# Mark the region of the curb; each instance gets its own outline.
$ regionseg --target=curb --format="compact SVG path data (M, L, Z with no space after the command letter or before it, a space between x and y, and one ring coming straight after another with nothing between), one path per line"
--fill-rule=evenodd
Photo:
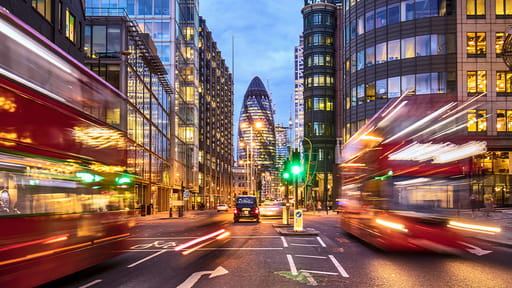
M296 235L307 236L315 236L319 235L319 232L311 228L306 228L302 231L294 231L293 228L276 228L275 230L280 234L286 236L292 236Z

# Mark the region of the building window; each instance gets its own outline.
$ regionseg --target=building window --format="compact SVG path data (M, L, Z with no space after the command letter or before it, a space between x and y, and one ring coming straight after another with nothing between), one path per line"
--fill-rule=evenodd
M512 132L512 110L497 110L496 113L496 118L497 122L496 124L496 128L498 132Z
M318 34L314 34L307 37L306 36L305 46L307 47L323 45L332 46L333 44L333 37L330 35L319 33Z
M486 71L468 71L467 74L467 92L470 93L477 93L486 92Z
M389 41L387 45L388 47L388 61L391 61L400 59L400 40L391 40L393 41Z
M334 110L333 99L329 98L308 98L306 102L306 111L332 111Z
M306 131L305 131L308 136L332 136L332 124L330 123L318 122L314 122L312 123L306 123Z
M52 5L52 1L50 0L32 0L32 7L35 9L49 21L51 22L52 20L51 9Z
M399 3L394 3L396 4L390 4L388 7L388 24L391 24L400 22L400 10Z
M375 26L374 12L373 10L368 12L367 12L365 16L365 23L366 21L365 30L367 32L373 30Z
M75 24L76 19L74 15L68 10L70 9L66 9L66 30L65 34L67 38L73 42L77 41L76 40L76 36L75 33L76 29Z
M376 84L375 82L371 82L366 84L366 102L375 101L376 93Z
M496 53L497 55L501 55L502 51L503 44L505 39L505 33L503 32L497 32L496 35L495 45Z
M375 45L377 46L376 47L376 64L383 63L385 63L387 58L387 47L386 42Z
M473 56L485 56L486 54L486 33L484 32L470 32L468 33L467 34L467 53L468 57Z
M365 50L363 49L357 52L357 70L363 69L365 66Z
M414 18L415 1L413 0L406 0L401 2L401 21L404 21L413 20Z
M511 16L512 14L512 1L508 0L496 0L496 15L499 16ZM483 1L485 0L481 0L479 1Z
M487 131L487 126L486 128L487 122L486 124L487 120L486 110L468 110L467 126L468 132L482 132Z
M508 92L508 93L512 92L512 72L508 72L503 71L499 72L496 72L496 92L501 93L503 93Z
M307 57L306 64L307 67L316 66L333 66L333 63L331 55L327 54L312 54Z
M379 99L383 99L387 98L387 79L376 80L376 98Z
M467 10L467 16L484 16L485 14L485 0L467 0L466 4ZM497 0L497 4L500 1L504 1L502 0Z
M424 35L420 36L417 36L416 39L416 56L426 56L431 55L431 39L430 35Z
M402 39L401 55L402 59L411 58L415 57L415 51L416 53L415 44L415 37L409 37L411 38Z
M310 75L306 77L306 87L331 86L335 85L334 84L334 79L332 75L328 74L313 74L315 75Z
M386 7L376 8L375 19L375 27L377 28L382 27L386 25Z
M366 66L369 67L374 65L375 63L375 47L371 46L373 47L368 47L366 50Z

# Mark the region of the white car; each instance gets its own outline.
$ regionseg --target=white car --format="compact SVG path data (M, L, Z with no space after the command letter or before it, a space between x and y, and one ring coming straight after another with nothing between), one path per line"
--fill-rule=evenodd
M218 204L217 207L217 212L221 212L222 211L227 212L229 208L227 204Z

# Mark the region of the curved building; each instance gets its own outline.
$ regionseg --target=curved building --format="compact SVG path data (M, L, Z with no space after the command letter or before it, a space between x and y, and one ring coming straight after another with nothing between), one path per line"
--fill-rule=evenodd
M336 0L305 0L305 6L302 10L304 25L303 37L304 45L303 53L304 61L304 88L303 92L304 102L304 135L294 135L298 137L304 136L310 140L312 147L311 158L306 155L305 159L311 159L312 164L317 166L310 169L317 172L312 178L314 194L325 206L329 200L332 183L332 175L334 160L334 152L336 143L335 132L335 115L334 104L336 96L335 80L336 76L335 56L336 14ZM306 143L303 150L310 151Z
M240 117L238 134L240 147L239 148L238 158L239 162L246 163L250 162L253 168L258 168L261 170L269 170L274 168L276 155L276 139L272 105L271 100L263 83L259 77L255 76L250 83L244 96ZM252 147L249 143L253 143Z

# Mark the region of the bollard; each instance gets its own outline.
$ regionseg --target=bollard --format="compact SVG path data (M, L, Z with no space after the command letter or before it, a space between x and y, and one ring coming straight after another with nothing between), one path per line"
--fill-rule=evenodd
M172 218L173 216L172 206L171 208L170 206L169 211L169 218Z
M179 214L178 215L179 217L183 217L183 207L181 206L177 209L179 209L178 212Z

